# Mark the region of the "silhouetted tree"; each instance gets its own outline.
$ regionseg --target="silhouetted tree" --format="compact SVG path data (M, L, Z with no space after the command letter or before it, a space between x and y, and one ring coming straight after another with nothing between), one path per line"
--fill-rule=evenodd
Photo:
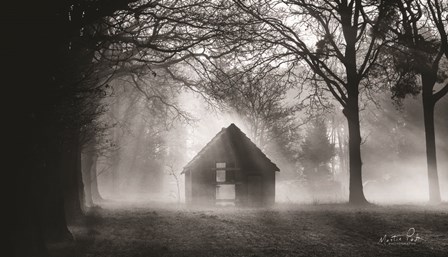
M9 49L13 54L7 56L12 68L10 74L14 79L16 86L11 87L11 95L22 95L23 106L15 110L13 115L14 130L11 134L21 138L15 143L21 147L11 148L21 158L15 162L13 173L17 176L15 199L15 212L14 247L16 256L41 256L45 253L44 235L53 239L63 239L71 236L67 228L64 206L79 210L80 176L80 148L80 133L81 129L79 89L89 71L86 67L91 67L92 47L88 47L87 33L83 33L83 28L106 16L111 15L117 10L127 8L129 1L124 0L111 3L104 1L48 1L44 3L35 3L23 2L11 9L6 22L12 29L10 35L17 40ZM25 75L17 65L25 61L30 67ZM74 205L78 199L78 208Z
M398 82L391 88L395 99L401 99L409 95L416 95L421 91L422 95L425 131L429 189L429 200L436 203L441 201L440 190L437 168L434 122L434 108L436 103L448 93L447 73L445 69L441 68L443 63L448 61L448 43L447 32L448 22L446 18L448 14L448 4L444 1L433 0L423 1L397 0L389 7L396 12L398 26L390 30L393 38L390 50L395 68L398 72Z
M369 87L369 75L371 68L375 66L379 54L384 42L383 38L369 32L377 30L391 14L385 6L389 1L364 1L360 0L342 1L313 1L299 0L295 1L233 1L247 14L258 23L263 25L254 30L249 29L247 42L257 42L274 50L263 52L263 56L287 64L296 64L300 62L310 69L309 77L318 82L343 106L343 112L348 121L349 135L349 147L350 187L349 202L357 204L367 203L362 188L362 165L360 148L361 140L359 117L359 93Z
M8 52L6 56L11 66L8 72L13 78L10 95L19 96L23 104L13 112L10 118L13 127L10 135L16 135L18 140L12 144L11 151L15 157L12 173L17 176L15 196L15 219L14 248L19 256L40 256L45 252L44 235L56 239L70 238L66 224L66 214L74 218L82 214L83 192L81 160L82 143L86 126L94 119L96 114L85 112L84 104L96 87L103 88L111 78L131 73L140 75L153 73L154 67L166 67L193 55L192 49L196 46L200 49L220 33L209 34L217 28L206 29L196 25L208 16L195 15L194 5L201 9L202 1L192 1L190 5L182 5L173 1L138 1L132 0L108 1L101 0L91 1L48 1L44 3L20 3L21 6L13 6L5 19L11 36L16 40L7 46ZM28 63L28 68L22 70L22 62Z
M320 118L314 118L307 128L303 143L301 145L300 158L303 163L305 177L309 183L317 186L321 183L329 181L331 178L331 173L329 165L335 154L335 146L331 143L328 135L327 126L324 119Z
M278 73L274 70L262 69L249 73L243 72L231 75L232 71L228 72L227 76L231 76L231 80L224 80L225 83L207 92L224 103L241 116L246 123L249 130L249 135L260 148L264 149L279 137L291 130L297 129L293 122L295 118L294 114L296 113L297 109L292 102L286 99L287 94L292 87L292 83L285 78L282 74Z

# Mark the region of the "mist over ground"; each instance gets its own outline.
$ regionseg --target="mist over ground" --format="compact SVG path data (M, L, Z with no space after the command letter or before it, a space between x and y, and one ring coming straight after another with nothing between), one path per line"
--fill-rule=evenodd
M105 158L99 162L98 170L102 173L98 176L99 192L107 199L115 199L135 201L177 202L180 196L180 202L185 202L184 176L180 174L184 166L222 129L234 122L253 141L247 121L236 111L229 108L220 108L205 101L202 96L191 92L182 92L177 97L178 104L191 118L188 123L175 121L169 125L158 123L150 116L145 117L147 111L142 103L146 100L140 98L141 104L130 105L135 117L127 121L120 121L116 124L123 124L122 133L117 144L117 158L113 164ZM392 101L385 97L379 106L371 105L361 112L363 142L362 146L363 160L363 182L365 194L368 200L376 204L423 203L428 200L428 186L424 131L422 119L422 109L418 98L407 99L401 107L394 105ZM340 156L335 154L327 164L333 168L329 173L331 183L320 188L318 192L311 190L304 174L304 167L300 161L292 162L282 156L278 144L264 149L269 158L280 167L280 172L276 173L276 202L284 204L309 203L342 203L348 200L348 169L343 170ZM448 135L448 120L441 118L447 115L447 101L442 101L436 111L436 133L438 164L442 199L448 199L448 147L444 140ZM298 127L298 137L294 144L300 145L305 135L306 124ZM331 127L334 123L328 122L327 133L329 139L337 128ZM155 140L159 145L154 150L147 147ZM343 133L347 126L342 122L338 124ZM336 110L334 115L340 119L343 115ZM298 113L295 118L299 120L306 114ZM340 145L337 138L332 142L336 147ZM152 133L158 135L156 139L150 137ZM326 181L316 181L325 185ZM113 177L113 172L119 175Z

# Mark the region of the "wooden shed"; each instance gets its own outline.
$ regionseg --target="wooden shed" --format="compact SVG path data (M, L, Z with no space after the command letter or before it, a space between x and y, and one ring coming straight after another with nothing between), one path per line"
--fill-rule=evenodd
M185 174L185 198L187 204L222 205L251 206L269 205L275 203L275 172L280 169L233 123L228 127L222 129L183 169L182 173Z

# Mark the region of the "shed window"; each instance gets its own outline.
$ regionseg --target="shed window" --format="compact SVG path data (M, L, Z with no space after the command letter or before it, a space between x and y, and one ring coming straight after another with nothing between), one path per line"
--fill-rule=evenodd
M220 162L216 163L216 165L217 170L216 171L216 181L219 182L225 182L226 180L226 172L225 167L226 169L226 163L224 162ZM220 169L221 167L222 169L222 170Z
M216 168L226 168L226 163L224 162L220 162L216 163Z
M219 182L225 182L226 180L226 171L224 170L216 170L216 181Z

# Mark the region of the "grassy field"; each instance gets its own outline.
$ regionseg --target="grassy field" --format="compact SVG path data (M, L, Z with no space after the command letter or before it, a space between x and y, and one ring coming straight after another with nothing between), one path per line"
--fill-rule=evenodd
M93 212L84 220L70 227L76 240L69 244L49 244L50 253L55 257L74 256L96 257L145 256L444 256L448 256L448 208L446 204L438 206L407 206L398 205L357 208L343 204L278 206L267 209L238 209L232 208L194 209L156 204L107 203ZM386 245L378 243L380 238L385 235L406 234L410 228L414 228L422 240L416 244L402 244Z

